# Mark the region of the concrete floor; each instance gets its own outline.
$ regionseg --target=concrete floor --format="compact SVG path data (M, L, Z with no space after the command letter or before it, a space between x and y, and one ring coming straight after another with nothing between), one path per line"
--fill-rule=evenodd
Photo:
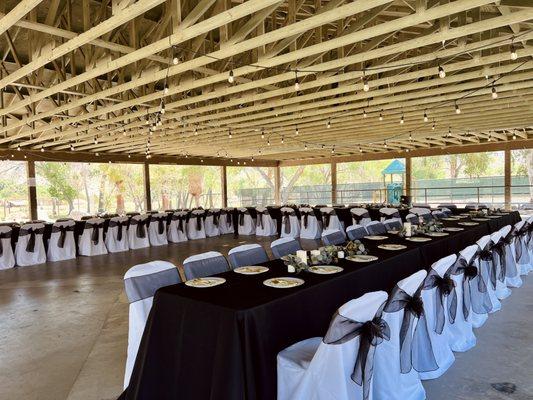
M0 271L0 400L102 400L115 399L121 393L127 342L128 306L123 290L123 273L133 265L156 259L167 260L177 265L187 256L209 250L217 250L226 254L229 249L239 244L258 241L256 237L235 239L230 234L222 237L114 254ZM468 353L456 354L457 360L453 367L440 379L425 382L429 400L452 399L482 399L486 400L509 399L520 400L533 399L533 313L533 283L525 279L523 288L513 290L513 295L504 301L502 311L492 315L484 327L476 331L478 345ZM261 243L268 249L269 239L261 239ZM304 248L312 248L314 243L303 243Z

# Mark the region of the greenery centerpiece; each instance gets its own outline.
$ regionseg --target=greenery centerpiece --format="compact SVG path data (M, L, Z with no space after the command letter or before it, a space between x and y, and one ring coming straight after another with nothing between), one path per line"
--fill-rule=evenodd
M443 232L443 227L444 229L443 223L437 220L433 219L418 225L415 232L417 234L431 233L434 232Z
M304 263L296 254L290 254L285 256L281 257L281 259L287 267L292 266L294 267L296 273L298 273L304 270L308 270L308 264Z
M469 211L469 214L471 218L482 218L486 216L487 214L482 210L472 210L474 211Z
M360 240L352 240L354 241L349 241L343 248L344 251L346 256L364 255L368 254L368 251L364 245Z

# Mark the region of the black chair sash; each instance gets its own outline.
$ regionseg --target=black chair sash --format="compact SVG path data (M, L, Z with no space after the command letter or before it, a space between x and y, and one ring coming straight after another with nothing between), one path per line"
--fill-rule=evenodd
M187 216L185 215L181 215L173 214L171 218L172 221L178 221L178 228L177 226L178 231L185 232L184 229L184 221L186 220Z
M117 227L117 236L116 238L118 242L122 241L123 235L123 227L127 226L128 225L128 221L109 221L109 226L107 227L112 228Z
M230 228L233 224L233 216L231 212L227 210L221 210L220 215L220 219L223 220L225 219L225 222L227 227ZM225 215L225 218L224 217Z
M478 273L478 269L476 266L478 254L480 252L476 252L468 263L462 255L458 258L454 266L453 275L459 275L463 274L462 289L463 304L462 304L464 319L467 320L470 313L470 309L477 314L486 314L491 310L492 306L486 289L486 285L483 279L482 274Z
M195 219L196 221L196 231L201 231L202 229L202 220L205 220L206 216L205 217L205 213L197 214L193 214L191 213L187 218L187 222L191 219Z
M400 330L400 365L402 374L409 373L413 367L418 372L425 372L434 371L439 368L434 355L426 320L421 293L422 287L417 290L412 297L397 285L393 289L385 308L384 311L388 313L392 313L404 310L402 322ZM412 328L416 322L416 328Z
M395 212L391 214L382 213L380 210L380 216L385 220L386 220L394 218L400 218L399 210Z
M146 238L146 225L148 221L148 218L144 219L131 219L130 224L136 226L136 237L140 239L142 239Z
M219 225L219 220L221 213L220 211L214 211L208 210L206 214L206 218L208 216L212 216L213 218L213 222L214 226L218 227Z
M369 215L368 210L367 212L360 215L353 213L351 213L352 217L355 221L356 223L360 225L362 220L365 218L370 218Z
M522 263L527 260L529 255L527 250L531 237L530 231L533 226L533 224L525 223L520 229L515 231L515 259L517 263Z
M304 211L300 210L300 214L303 222L304 229L307 229L308 227L309 217L310 215L313 216L315 215L314 211Z
M296 216L296 214L294 210L290 211L283 211L282 214L282 223L285 235L286 234L290 234L291 232L290 216Z
M373 365L375 350L376 346L384 341L390 339L390 329L388 325L381 317L381 311L384 305L383 304L373 320L365 322L356 321L343 316L336 312L331 322L327 332L323 340L324 343L334 345L343 344L357 337L360 338L359 348L351 378L355 383L363 388L363 399L367 400L369 396L373 371Z
M260 211L256 210L257 214L257 216L256 227L261 229L262 231L264 228L263 215L270 216L270 214L268 210L266 209L262 211Z
M333 209L332 211L326 212L321 212L323 225L323 229L325 230L329 229L329 227L330 221L332 216L336 215L335 211Z
M444 303L448 298L448 305L447 309L450 324L454 324L455 320L457 307L457 296L455 288L455 283L447 272L444 277L440 277L436 271L432 269L429 273L424 282L424 290L427 290L435 288L436 312L436 318L434 330L437 334L442 334L445 323L445 308Z
M40 228L21 228L19 232L19 237L30 235L26 247L26 251L29 252L33 253L35 251L36 235L42 235L44 232L44 227Z
M239 225L241 226L245 225L244 224L245 215L250 215L249 209L245 211L239 210Z
M12 235L12 230L8 230L10 231L0 233L0 257L4 256L3 255L3 242L2 244L3 239L11 239Z
M60 234L58 238L57 245L60 248L64 248L67 232L74 231L74 225L69 225L71 226L65 225L53 225L52 228L52 233L55 233L60 232Z
M479 257L480 261L485 263L487 268L491 285L494 290L496 289L496 268L494 264L494 257L492 248L493 244L490 240L483 250L482 248L479 253Z
M98 245L100 240L100 228L103 228L104 224L103 222L98 222L100 223L86 223L85 229L90 229L92 228L91 240L94 245Z
M157 227L157 232L159 235L163 235L165 231L165 227L167 216L158 216L156 217L151 215L150 222L157 222L158 226Z

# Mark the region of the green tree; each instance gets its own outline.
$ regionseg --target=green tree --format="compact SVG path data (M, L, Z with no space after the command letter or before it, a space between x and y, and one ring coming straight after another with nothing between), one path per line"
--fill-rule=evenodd
M50 196L54 199L67 201L69 209L69 213L73 211L74 207L74 200L77 194L77 189L71 183L71 171L67 163L51 162L38 163L38 172L45 178L48 183L47 190Z

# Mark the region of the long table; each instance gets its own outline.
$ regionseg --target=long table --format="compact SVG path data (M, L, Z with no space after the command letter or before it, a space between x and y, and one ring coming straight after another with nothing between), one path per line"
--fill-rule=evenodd
M278 352L294 343L307 338L324 335L334 311L342 304L369 291L382 290L390 291L396 282L423 268L426 269L439 258L456 253L485 235L508 224L514 224L521 219L517 212L470 227L462 226L465 230L421 244L393 236L383 242L363 240L371 254L380 258L366 265L339 259L339 265L344 268L343 272L333 275L318 275L303 271L298 276L306 281L302 286L289 289L277 289L264 286L261 282L272 277L288 276L286 268L279 259L264 263L270 270L260 275L248 276L237 274L231 271L218 275L226 279L225 283L216 287L200 289L178 284L162 288L156 292L144 333L129 386L119 399L124 400L194 400L220 399L243 400L271 400L276 398L276 357ZM382 250L377 247L380 243L401 243L408 247L400 252ZM445 222L445 226L457 226L457 222Z

